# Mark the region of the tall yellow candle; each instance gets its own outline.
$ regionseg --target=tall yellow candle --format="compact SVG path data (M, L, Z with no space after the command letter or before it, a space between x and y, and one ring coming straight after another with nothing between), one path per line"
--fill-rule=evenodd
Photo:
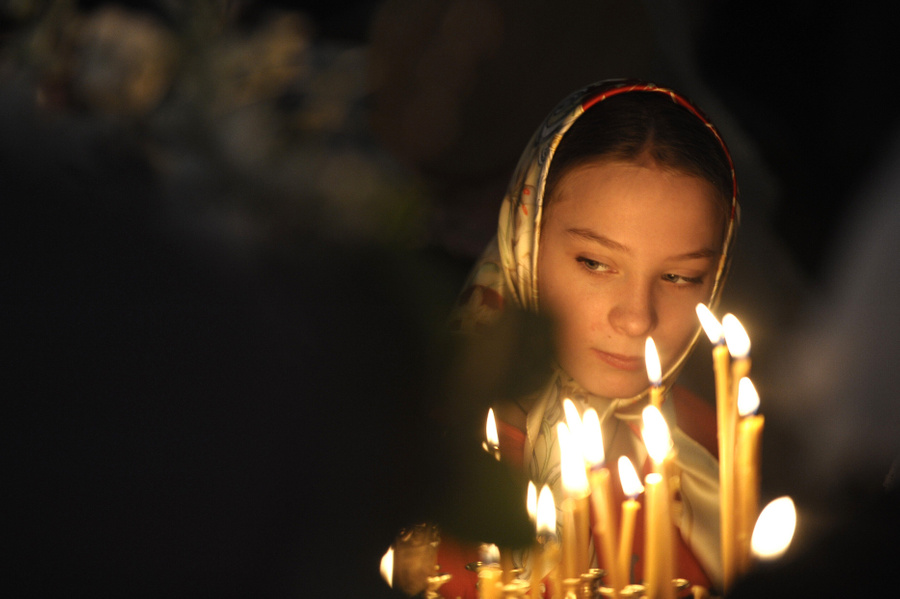
M542 581L545 574L546 564L552 568L556 565L551 562L545 562L545 557L552 558L552 547L556 545L556 512L555 503L549 486L544 485L536 501L536 525L537 541L532 554L531 569L531 579L530 592L533 599L541 598Z
M553 537L544 543L544 556L545 568L549 568L550 572L549 576L550 582L549 596L555 599L562 598L561 565L560 560L560 546L557 538Z
M715 376L720 495L720 538L725 590L729 589L734 578L736 569L736 559L734 509L734 477L733 460L735 428L734 421L735 408L731 391L731 371L729 351L725 344L723 326L702 303L696 306L697 314L703 328L713 345L712 355Z
M481 545L481 560L482 564L478 570L478 595L479 599L500 599L502 595L502 571L497 562L499 558L499 551L496 545L491 544Z
M643 490L640 480L629 458L621 455L618 462L619 475L624 494L627 498L621 505L621 526L619 534L619 543L617 559L617 581L624 587L631 583L631 566L634 532L637 513L640 509L640 505L636 498Z
M750 340L739 320L731 314L726 314L722 320L722 328L726 344L731 357L730 394L727 404L728 408L726 427L730 438L725 448L728 465L730 491L722 507L731 516L728 544L723 547L723 557L726 546L729 553L724 563L725 591L730 589L738 573L737 520L738 509L735 489L734 455L736 440L736 409L739 380L748 375L750 370Z
M560 448L562 485L566 495L562 502L563 524L562 536L563 574L564 578L576 578L588 571L590 562L589 547L589 487L584 465L584 459L567 425L561 422L556 425Z
M598 414L593 408L588 408L584 413L582 430L585 460L590 464L589 480L591 492L591 503L593 510L596 536L600 539L603 555L603 561L598 560L598 566L606 571L606 584L614 590L614 597L618 597L618 592L622 587L618 574L616 551L617 540L616 535L617 526L610 484L610 472L605 466L605 454L601 427Z
M642 435L655 471L645 478L645 498L647 505L645 516L646 529L645 564L645 583L647 587L647 597L669 599L674 599L674 537L672 524L666 462L672 450L672 444L667 425L659 409L649 404L642 412L643 424Z
M751 551L751 539L755 523L759 514L760 472L761 438L764 426L764 417L756 414L760 404L758 395L750 379L745 377L739 382L738 409L740 420L738 424L736 444L736 458L737 552L737 574L744 574L749 570L752 562Z

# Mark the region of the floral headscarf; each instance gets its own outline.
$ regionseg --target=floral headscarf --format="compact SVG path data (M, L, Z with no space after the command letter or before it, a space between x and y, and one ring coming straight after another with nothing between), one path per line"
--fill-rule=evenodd
M478 261L460 298L461 304L455 315L454 326L464 330L491 323L508 299L527 311L538 311L538 292L537 267L545 184L550 165L560 140L572 125L587 109L608 98L625 93L663 93L696 116L720 142L731 168L732 182L731 210L727 223L720 259L708 305L712 310L718 302L731 259L739 213L738 192L731 156L720 134L708 118L688 100L674 91L647 83L628 80L611 80L590 85L573 93L557 105L533 135L519 161L501 205L497 235ZM677 375L700 334L699 324L691 342L663 376L663 384L668 387Z

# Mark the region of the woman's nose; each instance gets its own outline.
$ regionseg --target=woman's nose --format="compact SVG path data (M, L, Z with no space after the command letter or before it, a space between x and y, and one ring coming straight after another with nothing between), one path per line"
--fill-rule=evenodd
M609 318L611 326L617 331L625 335L636 337L645 336L652 332L657 323L657 317L652 295L652 289L648 286L633 284L622 295L610 311Z

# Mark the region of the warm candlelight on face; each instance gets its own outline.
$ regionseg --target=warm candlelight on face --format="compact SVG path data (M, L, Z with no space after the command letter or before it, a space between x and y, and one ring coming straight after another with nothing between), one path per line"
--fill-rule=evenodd
M769 560L778 558L787 550L792 540L796 526L796 510L792 499L786 495L770 502L761 512L753 531L751 544L754 555L760 559Z
M380 572L382 577L384 578L388 585L392 587L393 571L394 566L393 563L394 562L393 547L389 547L389 548L382 558L380 564Z
M645 343L645 361L648 378L651 384L650 395L650 404L658 407L662 401L662 395L661 382L662 374L659 356L653 338L648 336Z
M494 413L491 407L488 412L485 431L486 431L486 440L482 447L486 450L494 455L495 459L500 460L499 445L499 438Z

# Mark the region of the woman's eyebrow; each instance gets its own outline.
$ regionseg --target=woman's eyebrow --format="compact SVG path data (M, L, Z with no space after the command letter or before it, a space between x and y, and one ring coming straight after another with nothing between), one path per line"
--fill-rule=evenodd
M597 243L609 249L619 251L630 254L631 250L626 246L599 233L588 229L574 227L566 230L567 234ZM698 250L676 255L669 258L669 260L676 261L680 261L711 258L720 255L719 251L708 248L703 248Z
M569 228L566 232L570 235L598 243L609 249L615 250L627 253L631 253L631 250L626 246L594 231L588 229L578 228Z
M669 258L674 261L698 259L703 259L718 256L720 252L707 248L678 255Z

